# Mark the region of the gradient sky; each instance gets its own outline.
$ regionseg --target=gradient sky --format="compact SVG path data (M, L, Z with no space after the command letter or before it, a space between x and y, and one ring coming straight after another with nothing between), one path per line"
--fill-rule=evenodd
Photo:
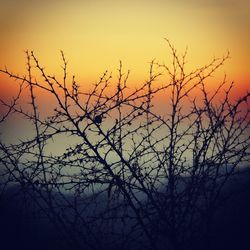
M1 34L0 45L0 67L7 65L12 71L23 73L25 69L25 57L23 51L27 49L34 50L41 61L50 72L60 73L60 57L59 50L63 49L70 63L70 72L74 73L82 84L89 84L97 80L99 75L106 69L115 72L120 59L124 62L124 67L131 70L131 82L135 84L147 78L148 68L148 62L154 58L161 62L170 60L169 52L163 38L167 37L181 53L188 46L189 50L188 59L189 67L196 67L208 62L215 56L220 57L229 50L231 58L226 64L222 71L222 75L226 72L230 80L235 80L242 92L250 89L250 8L250 0L177 0L173 1L167 0L128 0L124 1L118 0L42 0L0 0L0 30ZM7 94L5 79L0 77L0 91Z

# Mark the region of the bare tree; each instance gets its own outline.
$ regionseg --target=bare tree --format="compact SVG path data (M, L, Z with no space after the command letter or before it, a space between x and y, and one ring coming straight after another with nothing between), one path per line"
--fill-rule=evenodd
M186 71L186 53L179 55L173 45L166 39L171 52L172 60L171 65L158 63L154 60L150 64L148 80L134 89L128 86L129 71L124 73L122 62L118 68L116 81L112 83L112 75L107 70L90 89L84 90L82 85L78 84L74 76L70 79L68 72L68 63L63 52L61 52L63 74L61 79L47 73L33 52L26 51L27 63L27 75L20 76L11 72L6 68L0 70L2 74L7 75L21 83L19 93L12 103L0 102L6 112L2 114L1 125L14 115L19 122L27 121L33 128L14 143L0 140L2 186L20 184L23 191L36 206L37 213L46 215L58 229L69 249L168 249L178 249L185 248L189 242L207 232L215 214L223 199L221 193L230 178L241 167L249 162L249 113L248 104L249 92L236 100L232 100L233 84L228 84L225 77L213 92L207 85L210 79L229 57L215 58L208 64L190 72ZM52 103L44 113L39 98L42 94ZM20 96L29 90L28 106L24 104ZM160 97L163 101L160 108L155 104Z

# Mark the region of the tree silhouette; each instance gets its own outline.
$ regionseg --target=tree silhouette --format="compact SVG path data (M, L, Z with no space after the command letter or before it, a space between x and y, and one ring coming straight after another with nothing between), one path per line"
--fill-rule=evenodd
M0 72L20 82L20 90L11 103L1 100L3 113L0 121L2 126L14 115L18 122L26 121L33 128L14 143L10 143L1 139L0 145L1 159L1 191L14 184L19 184L25 199L34 204L38 215L45 215L58 230L68 249L159 249L187 249L189 244L209 232L211 224L218 208L228 196L222 196L222 192L228 181L239 169L249 162L249 114L248 103L249 93L235 100L231 99L234 83L228 84L225 77L213 91L207 86L211 77L223 64L229 58L229 54L221 58L215 58L209 64L188 72L186 68L187 52L180 56L173 45L166 39L172 55L172 62L169 66L153 60L150 64L148 80L132 89L128 84L129 72L124 72L120 61L117 78L114 83L111 75L107 70L90 89L84 90L82 85L78 84L74 76L69 80L68 63L63 52L61 52L63 73L62 80L55 76L47 73L33 52L26 51L27 63L27 73L24 77L13 73L6 68ZM51 104L45 113L39 99L43 94ZM23 102L22 96L29 91L28 106ZM157 100L162 100L161 107L157 106Z

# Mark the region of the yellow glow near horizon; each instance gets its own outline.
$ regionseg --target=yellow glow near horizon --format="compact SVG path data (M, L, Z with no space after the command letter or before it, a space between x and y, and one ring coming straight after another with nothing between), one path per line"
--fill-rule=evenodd
M61 65L59 50L63 50L69 60L69 71L77 76L78 81L84 84L89 84L97 80L100 74L107 69L115 73L120 59L123 61L125 69L131 69L131 83L141 82L147 78L148 68L148 62L155 58L160 62L169 62L171 57L163 39L166 36L180 52L184 51L185 47L189 46L188 59L190 68L195 68L210 61L214 56L219 57L230 50L231 58L223 69L228 75L230 80L235 80L243 91L249 88L250 72L249 68L250 64L250 3L246 0L201 1L191 0L178 1L162 0L151 1L129 0L125 1L97 0L93 1L67 0L58 1L54 0L35 1L26 0L1 1L1 16L0 29L1 33L0 50L0 68L6 65L14 71L24 73L25 67L25 58L23 51L27 49L34 50L43 65L52 73L59 74Z

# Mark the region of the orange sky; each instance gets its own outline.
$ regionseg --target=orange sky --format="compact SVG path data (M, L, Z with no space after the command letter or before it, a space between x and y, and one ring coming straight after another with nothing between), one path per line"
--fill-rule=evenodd
M124 67L131 70L131 82L135 84L146 79L148 71L148 62L155 58L160 62L169 62L170 58L169 51L163 38L167 36L180 52L184 50L187 45L189 49L188 58L189 67L194 68L210 61L214 56L219 57L229 50L231 58L220 72L222 77L225 72L230 80L235 80L240 93L250 89L250 2L246 0L206 0L202 1L194 0L178 0L174 1L166 0L145 1L135 0L117 1L107 0L63 0L59 1L55 0L0 0L1 5L0 14L0 67L7 66L15 72L25 73L25 57L23 52L26 48L34 50L49 73L60 74L60 49L64 50L70 64L69 69L72 74L76 74L77 80L82 84L88 85L96 81L102 72L107 69L115 73L120 59L123 61ZM0 91L6 95L9 90L5 85L7 81L0 75Z

